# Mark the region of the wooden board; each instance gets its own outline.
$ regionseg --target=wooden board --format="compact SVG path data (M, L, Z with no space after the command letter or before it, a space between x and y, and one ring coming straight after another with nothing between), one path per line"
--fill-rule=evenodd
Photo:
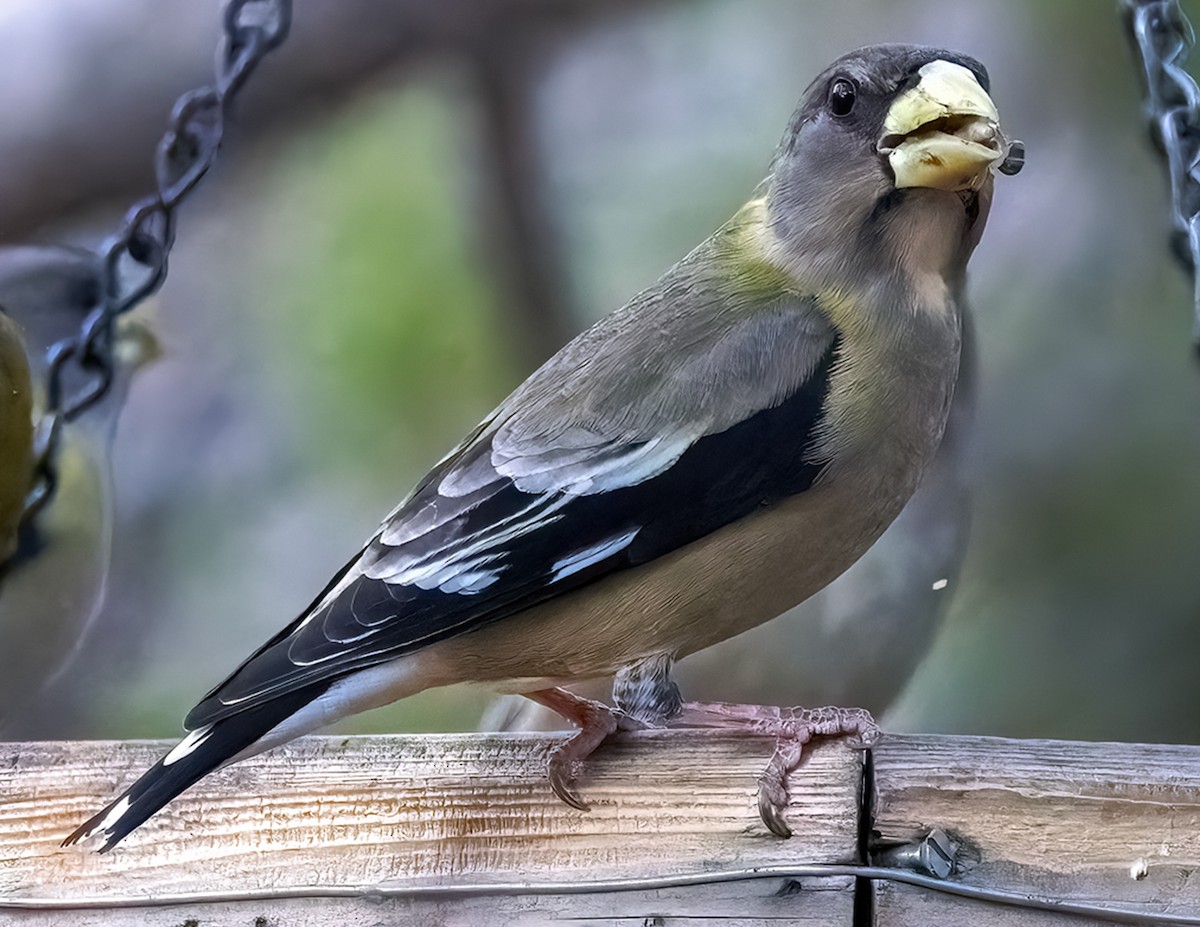
M904 736L884 738L873 751L875 793L874 828L884 839L907 841L939 826L960 844L959 883L1078 902L1197 917L1200 912L1200 748L1185 746L1060 742L971 737ZM923 889L878 882L875 892L877 925L940 925L1070 927L1114 921L1032 911L935 894Z
M593 810L581 813L556 800L545 781L544 758L561 735L464 735L309 738L211 775L107 854L59 846L61 839L158 757L168 744L136 742L0 744L0 895L5 899L113 900L124 897L159 899L182 893L258 892L320 886L455 886L523 882L579 886L579 882L697 874L715 870L807 862L853 862L856 856L861 756L840 743L818 746L792 781L792 840L782 841L768 834L756 812L756 778L774 747L769 739L707 732L651 732L632 735L600 751L581 787ZM0 909L0 924L204 925L429 924L537 924L568 917L575 923L652 925L656 917L686 916L726 923L849 925L854 893L849 879L800 879L798 885L776 878L709 886L571 896L544 892L497 897L419 898L254 899L230 903L192 901L170 908L39 911Z
M784 876L721 882L722 872L856 862L863 779L860 755L841 743L819 744L791 781L793 839L770 837L755 813L756 779L774 744L768 739L708 731L640 732L606 748L593 760L581 791L594 810L578 813L553 797L544 779L544 760L559 735L472 735L310 738L206 778L107 856L58 844L71 829L153 761L167 745L144 743L0 744L0 924L177 927L315 927L328 924L367 925L581 924L668 927L682 917L690 925L877 925L881 927L1060 927L1121 922L1115 917L1082 918L954 897L882 880L856 898L851 877ZM980 889L1200 919L1200 748L889 735L874 746L871 784L874 842L911 842L940 827L959 845L953 883ZM19 899L92 904L88 910L16 909ZM120 907L126 901L173 900L174 906Z

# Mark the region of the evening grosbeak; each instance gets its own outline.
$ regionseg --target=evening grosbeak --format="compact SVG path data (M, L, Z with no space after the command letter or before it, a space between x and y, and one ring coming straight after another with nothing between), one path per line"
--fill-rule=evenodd
M765 179L734 217L628 304L575 338L524 382L420 482L307 609L201 700L185 719L189 734L123 794L69 837L67 844L95 836L107 850L188 786L220 767L357 712L427 689L465 681L491 683L552 706L582 729L550 759L551 784L564 800L583 806L571 787L576 765L613 731L634 721L667 722L683 710L668 673L672 661L765 622L829 584L871 545L911 497L942 436L959 369L962 299L967 261L983 230L993 190L992 167L1014 169L981 63L952 51L886 44L860 49L837 60L812 83L788 125ZM559 688L565 683L616 674L615 711ZM808 735L864 729L860 716L830 710L810 717ZM785 833L776 794L759 806L773 831Z

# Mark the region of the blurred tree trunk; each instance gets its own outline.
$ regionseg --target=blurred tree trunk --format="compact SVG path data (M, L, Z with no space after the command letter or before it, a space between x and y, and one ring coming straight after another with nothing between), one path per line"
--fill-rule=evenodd
M0 242L20 242L48 224L60 223L97 202L145 193L153 184L151 156L175 98L186 89L212 81L212 58L221 21L216 1L163 3L159 0L56 0L45 3L24 3L6 11L3 29L6 52L0 59L0 127ZM237 114L239 125L230 142L236 145L287 122L311 118L315 106L337 102L384 71L416 57L485 49L493 37L524 24L569 26L647 6L633 0L402 0L385 4L362 0L303 0L296 4L291 36L248 87Z
M482 111L484 200L480 235L495 267L506 311L515 328L512 347L522 369L534 370L576 334L569 303L562 238L546 199L544 156L537 136L532 97L548 55L547 36L530 34L528 29L509 27L479 47L473 61Z

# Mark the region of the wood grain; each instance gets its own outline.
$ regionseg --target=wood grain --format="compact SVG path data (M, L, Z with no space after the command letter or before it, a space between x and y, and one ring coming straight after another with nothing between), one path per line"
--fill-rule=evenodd
M818 746L793 780L790 815L796 837L784 842L768 834L756 812L756 778L774 746L769 739L707 732L652 732L631 736L600 751L581 786L591 812L571 810L551 794L544 776L545 757L559 735L455 735L348 738L312 737L212 774L106 855L59 845L64 836L160 755L168 745L149 742L26 743L0 745L0 893L6 898L84 899L341 885L569 882L697 873L718 869L806 862L850 862L855 860L862 757L839 743ZM543 923L566 917L578 923L652 924L655 917L681 916L741 923L849 924L853 900L850 880L801 880L801 891L784 891L782 879L648 892L459 899L331 899L184 905L170 908L73 912L0 910L0 924L57 924L230 925Z
M1081 902L1195 917L1200 913L1200 809L1200 748L1185 746L1061 742L970 737L905 736L884 738L873 752L875 791L874 828L883 839L910 840L940 826L962 845L958 882ZM882 925L1065 925L1112 922L1021 910L936 895L924 890L882 883L876 887L876 923Z
M64 835L154 760L167 745L152 742L0 744L0 899L114 900L206 892L207 898L167 907L55 911L0 908L0 926L281 927L570 923L646 927L701 924L1039 927L1115 923L952 898L937 891L877 882L866 906L849 878L772 878L667 888L561 894L544 888L497 896L499 883L582 886L604 880L712 874L739 868L856 861L862 757L841 743L820 744L791 779L793 840L768 836L755 811L756 778L774 744L767 739L712 732L641 732L603 749L581 787L594 810L580 813L555 800L544 779L544 759L559 735L470 735L310 738L208 777L106 856L58 845ZM872 752L874 841L910 842L939 827L960 845L955 882L987 889L1194 918L1200 910L1200 748L889 735ZM315 887L398 889L408 895L215 900L211 894ZM453 896L412 896L418 886L454 886ZM470 886L488 886L488 895L463 895Z

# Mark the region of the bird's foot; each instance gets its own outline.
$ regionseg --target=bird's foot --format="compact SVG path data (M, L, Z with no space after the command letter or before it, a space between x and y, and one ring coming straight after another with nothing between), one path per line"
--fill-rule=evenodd
M734 730L774 737L776 741L773 755L759 778L758 801L760 817L771 832L782 838L790 837L792 832L784 817L788 801L787 778L801 763L805 746L816 737L838 737L853 736L858 739L851 745L859 749L869 749L882 732L871 715L865 709L828 707L812 709L718 703L684 703L680 715L669 723L671 727Z
M548 762L548 777L552 790L566 804L586 812L590 808L577 793L575 784L586 759L610 737L620 731L641 730L647 726L624 713L595 700L585 698L565 689L556 687L527 693L527 697L556 712L580 728L578 732L551 752Z

